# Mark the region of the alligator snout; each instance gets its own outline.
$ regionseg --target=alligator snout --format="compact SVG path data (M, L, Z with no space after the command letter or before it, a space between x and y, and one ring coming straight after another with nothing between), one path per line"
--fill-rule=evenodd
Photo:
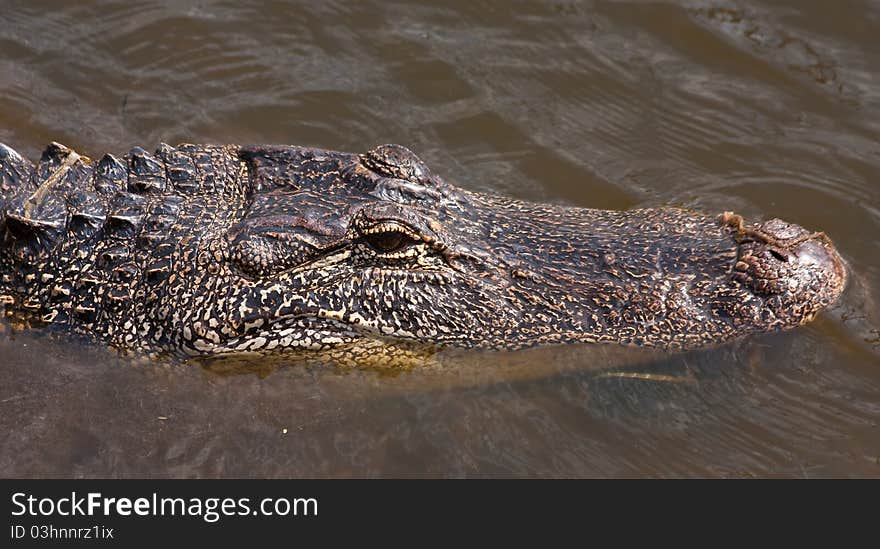
M845 264L829 238L822 232L811 232L800 226L776 218L750 227L743 226L741 217L725 212L723 220L737 228L737 238L740 243L740 252L734 268L734 279L746 285L757 295L766 300L766 310L774 316L780 324L798 324L810 320L822 309L834 303L845 288L847 276Z

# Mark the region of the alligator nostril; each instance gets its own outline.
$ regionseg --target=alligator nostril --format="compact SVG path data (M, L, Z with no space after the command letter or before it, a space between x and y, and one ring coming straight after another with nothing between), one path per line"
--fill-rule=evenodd
M781 262L787 262L788 260L787 256L780 252L774 249L769 249L769 253L776 259Z

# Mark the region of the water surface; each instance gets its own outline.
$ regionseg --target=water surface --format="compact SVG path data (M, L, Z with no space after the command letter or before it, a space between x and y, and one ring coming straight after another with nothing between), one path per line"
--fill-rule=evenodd
M39 334L0 333L0 470L4 476L122 477L471 476L880 476L880 65L880 5L874 2L756 1L603 2L265 2L259 8L221 1L128 2L105 0L82 2L1 0L0 5L0 140L35 160L49 141L59 141L91 157L164 142L287 143L360 152L391 141L411 147L438 173L460 186L538 201L605 208L674 204L707 211L734 210L751 218L779 217L830 234L850 266L850 284L840 303L807 327L701 352L670 354L608 346L573 346L504 354L451 352L449 369L423 368L395 375L287 363L275 372L227 376L192 365L134 363L98 349L48 341Z

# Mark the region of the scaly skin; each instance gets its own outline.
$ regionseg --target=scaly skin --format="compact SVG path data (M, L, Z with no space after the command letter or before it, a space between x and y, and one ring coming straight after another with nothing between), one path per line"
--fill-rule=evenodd
M403 146L383 145L363 155L288 146L160 146L154 155L136 148L119 161L108 154L96 163L58 144L51 144L36 167L6 146L0 145L0 298L8 313L28 324L49 324L105 342L120 350L198 356L353 348L376 349L376 340L403 348L412 343L511 349L541 344L587 341L685 348L717 344L740 336L800 326L836 300L846 284L845 266L827 237L778 220L748 226L736 214L708 215L672 208L611 211L533 204L464 190L444 182Z

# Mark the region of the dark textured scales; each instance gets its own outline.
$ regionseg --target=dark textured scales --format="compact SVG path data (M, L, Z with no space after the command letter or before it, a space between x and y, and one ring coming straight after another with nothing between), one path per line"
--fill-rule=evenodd
M100 340L122 350L196 355L326 349L362 341L410 341L471 347L516 348L537 344L583 341L678 347L711 345L744 335L800 326L837 299L846 282L843 264L827 237L775 219L751 226L732 213L710 216L674 208L609 211L542 205L469 192L446 183L403 146L384 145L362 155L298 147L162 145L152 154L137 147L120 159L108 154L94 162L54 142L36 165L0 144L0 301L8 314L29 325L48 324Z

